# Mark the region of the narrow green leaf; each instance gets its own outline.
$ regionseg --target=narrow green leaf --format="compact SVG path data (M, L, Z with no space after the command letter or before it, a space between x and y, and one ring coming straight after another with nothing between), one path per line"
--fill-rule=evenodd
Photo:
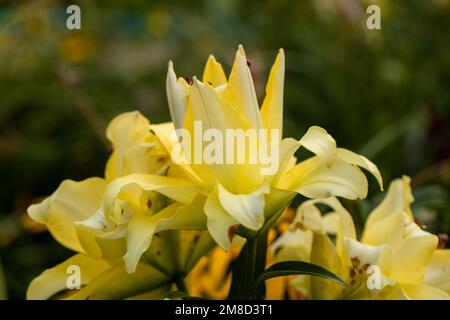
M266 280L273 278L282 276L295 275L307 275L316 276L332 280L337 282L343 285L346 285L344 281L334 274L326 269L319 266L310 263L298 261L283 261L275 264L271 266L262 273L258 279L255 285L255 292L263 285Z

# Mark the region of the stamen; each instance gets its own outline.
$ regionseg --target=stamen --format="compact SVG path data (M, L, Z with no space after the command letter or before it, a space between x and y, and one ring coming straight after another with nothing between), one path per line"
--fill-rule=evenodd
M351 263L354 268L358 269L360 265L360 261L357 257L353 257L352 259L351 257Z

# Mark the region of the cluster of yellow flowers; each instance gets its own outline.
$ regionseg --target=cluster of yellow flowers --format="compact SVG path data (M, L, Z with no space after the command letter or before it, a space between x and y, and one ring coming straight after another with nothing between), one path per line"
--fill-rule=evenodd
M438 249L438 237L421 229L414 221L410 206L413 200L408 176L392 181L384 200L369 214L360 240L357 240L355 228L351 215L335 197L307 201L300 206L288 230L272 243L271 249L275 260L305 260L324 267L340 276L349 286L344 287L330 281L316 277L298 276L288 284L303 297L317 299L448 299L450 291L450 249ZM325 205L332 210L322 216L317 204ZM331 237L335 237L335 243L331 242Z
M192 81L177 77L170 62L167 77L167 93L172 123L152 124L138 112L123 113L112 120L106 132L114 150L107 163L104 178L93 177L79 182L67 180L49 197L39 204L29 206L28 213L33 219L45 225L56 241L78 253L66 261L44 272L32 281L26 294L29 299L67 298L76 299L139 298L161 298L167 295L175 284L183 291L209 298L225 298L231 281L228 270L231 261L238 255L245 237L255 235L279 217L298 193L311 199L300 206L288 229L270 245L268 263L283 261L306 261L328 269L346 282L347 287L327 279L303 275L267 280L267 298L282 298L286 291L298 293L294 296L317 299L355 298L448 298L450 279L450 262L448 250L437 250L437 237L422 230L415 224L409 206L412 200L407 178L393 182L383 203L370 214L361 241L357 241L352 218L335 197L342 197L353 200L366 198L368 182L360 167L373 174L382 189L382 179L377 167L365 157L336 146L335 140L321 127L311 127L301 139L286 138L268 142L279 146L279 166L275 174L262 175L259 163L189 163L172 161L172 152L178 145L175 129L183 129L193 133L195 123L200 121L205 128L224 133L228 129L274 129L282 131L283 121L284 51L280 50L269 75L265 98L260 109L244 49L240 45L228 80L220 63L211 55L206 64L201 81L194 77ZM67 268L72 265L80 267L81 289L67 290ZM298 163L294 155L301 146L316 155ZM365 283L370 277L370 271L379 272L381 280L372 288ZM317 206L323 203L333 211L323 216ZM251 151L246 148L238 151L248 156ZM378 266L380 270L369 270L371 266ZM184 277L188 287L183 289ZM331 234L337 238L333 244Z

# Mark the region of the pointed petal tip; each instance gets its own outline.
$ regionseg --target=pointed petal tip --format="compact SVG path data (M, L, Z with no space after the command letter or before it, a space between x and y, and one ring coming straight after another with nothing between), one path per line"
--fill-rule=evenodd
M277 59L279 58L283 60L284 62L285 57L285 53L283 48L280 48L277 55Z
M244 51L244 46L241 44L239 44L238 47L238 49L236 54L239 55L243 55L241 56L246 57L245 50Z
M169 60L168 63L168 73L174 73L175 75L173 61L171 60Z
M127 273L127 274L131 274L135 272L137 266L133 264L128 262L127 259L126 254L123 258L125 262L125 269Z
M195 76L193 76L192 81L192 87L196 88L197 90L201 90L205 85L204 83Z
M193 83L193 84L197 84L198 85L203 84L202 81L198 80L199 79L195 76L194 75L192 79Z
M168 63L167 78L174 79L176 80L176 74L174 70L173 62L170 59Z

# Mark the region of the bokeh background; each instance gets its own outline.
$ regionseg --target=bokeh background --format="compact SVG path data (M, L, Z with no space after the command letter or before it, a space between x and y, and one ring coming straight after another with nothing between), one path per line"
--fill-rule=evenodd
M244 44L249 58L259 97L263 97L264 84L278 48L284 47L286 54L285 111L285 135L299 138L311 124L323 126L335 137L339 145L362 153L378 164L387 186L390 180L405 174L412 176L416 201L414 207L415 215L434 233L449 233L450 226L450 0L408 1L376 0L241 1L233 0L173 1L154 0L62 1L0 1L0 298L23 299L28 282L44 269L62 261L72 254L54 241L42 227L30 221L25 212L28 205L51 193L66 178L79 180L92 176L101 176L110 148L104 137L105 126L117 113L138 109L154 122L169 120L165 91L165 76L168 60L173 59L178 75L199 76L208 54L213 53L229 71L238 44ZM366 213L380 200L380 194L371 178L368 200L348 203L359 226L363 224ZM82 30L72 31L66 29L66 9L69 4L78 4L81 8ZM382 30L366 29L366 8L370 3L381 6Z

